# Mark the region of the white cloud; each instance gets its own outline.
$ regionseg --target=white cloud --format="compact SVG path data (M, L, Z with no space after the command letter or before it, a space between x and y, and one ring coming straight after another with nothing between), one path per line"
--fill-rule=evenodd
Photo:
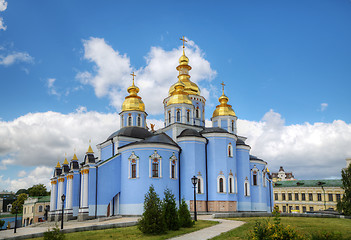
M84 59L94 63L94 72L87 71L79 72L76 77L82 84L89 84L93 86L95 91L96 96L101 97L107 96L110 100L110 104L119 110L124 100L124 97L128 94L126 90L131 84L131 78L130 74L133 68L131 65L129 57L121 54L115 50L101 38L92 38L83 41L84 49ZM150 114L160 114L163 110L162 101L167 95L170 86L177 81L178 71L175 69L178 64L178 60L182 53L181 47L166 51L159 47L152 47L145 58L146 62L146 66L135 70L136 74L136 84L140 89L139 95L142 97L146 107L146 111ZM192 41L188 41L188 46L186 50L186 54L190 60L190 64L193 68L190 73L192 82L200 83L205 81L210 82L216 75L216 71L210 68L210 64L204 57L203 51ZM204 95L209 96L207 89L203 90Z
M248 137L247 142L252 148L251 153L267 161L269 165L269 169L274 172L278 170L279 166L284 166L285 171L293 171L296 177L302 179L307 179L331 177L340 177L340 171L345 165L345 158L351 155L351 124L348 124L341 120L336 120L331 123L316 123L312 124L308 123L285 126L285 120L279 114L271 110L264 115L261 121L257 122L238 119L238 134Z
M27 172L23 170L21 170L18 174L17 176L20 177L25 177L27 174Z
M51 95L55 95L59 97L60 95L57 91L55 86L54 84L56 80L55 78L50 78L47 80L47 84L50 96Z
M7 27L4 22L2 17L0 17L0 30L4 30L4 32L7 28Z
M31 57L28 53L24 52L14 52L11 54L9 54L5 56L4 55L0 55L0 65L8 66L13 64L17 62L22 62L31 63L34 61L33 57Z
M4 0L0 0L0 12L5 11L7 8L7 2Z
M328 103L321 103L320 110L320 111L324 112L322 111L325 111L328 106Z
M0 170L5 170L7 169L7 165L15 164L13 163L15 162L14 159L7 158L9 159L3 159L0 164Z

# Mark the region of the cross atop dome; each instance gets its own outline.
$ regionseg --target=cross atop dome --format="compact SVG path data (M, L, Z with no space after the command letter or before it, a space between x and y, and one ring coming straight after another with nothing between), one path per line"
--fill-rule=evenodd
M133 81L133 86L134 84L134 77L137 75L134 74L134 70L130 75L133 76L133 80L132 78Z
M183 49L185 48L185 44L184 46L185 42L187 42L187 41L184 37L183 35L183 37L179 39L182 41L183 41Z

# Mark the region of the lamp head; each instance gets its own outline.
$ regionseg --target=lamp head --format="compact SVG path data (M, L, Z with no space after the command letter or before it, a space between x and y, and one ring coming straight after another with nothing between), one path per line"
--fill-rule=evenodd
M65 197L66 197L64 193L61 197L61 200L64 201L65 201Z
M191 179L193 185L195 186L196 185L198 181L197 182L198 178L195 176L194 175Z

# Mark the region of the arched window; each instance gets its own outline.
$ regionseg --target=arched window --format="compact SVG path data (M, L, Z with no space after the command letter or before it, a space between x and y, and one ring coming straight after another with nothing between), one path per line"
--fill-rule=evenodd
M152 178L161 178L162 176L162 159L160 155L158 154L156 150L155 149L154 154L152 154L149 158L149 177Z
M234 133L234 120L232 120L231 123L231 128Z
M228 146L228 155L229 157L233 157L233 148L231 143L229 143Z
M217 177L217 192L220 193L224 193L226 192L226 188L225 177L222 175L221 175Z
M255 164L254 166L251 170L252 178L251 177L252 183L252 185L257 186L258 184L258 180L259 170L256 166Z
M121 119L121 124L123 128L124 125L124 116L122 114Z
M234 179L233 175L229 175L228 180L228 192L231 193L235 193L234 188Z
M244 196L250 196L250 187L249 182L247 176L244 183Z
M254 173L253 176L253 185L255 185L256 187L257 183L257 173Z
M141 124L141 118L142 117L138 116L137 120L137 124L140 128Z
M198 178L197 189L197 193L200 194L202 189L201 188L201 179Z
M177 120L177 122L180 122L180 110L177 110L176 116Z
M196 118L199 118L199 109L196 109Z
M129 169L128 178L132 179L139 178L139 157L135 155L135 154L133 151L132 153L128 159L129 161Z
M168 112L168 120L170 124L171 122L171 112Z
M190 113L191 112L187 111L187 122L190 122Z
M173 153L173 154L170 158L170 178L172 179L176 179L177 177L177 159L175 155L175 153Z
M132 124L132 117L130 115L128 118L128 126L131 126Z
M38 212L42 212L43 210L43 206L40 205L38 209Z
M197 194L203 194L204 192L204 183L203 179L201 175L198 175L197 178L198 178L197 189Z

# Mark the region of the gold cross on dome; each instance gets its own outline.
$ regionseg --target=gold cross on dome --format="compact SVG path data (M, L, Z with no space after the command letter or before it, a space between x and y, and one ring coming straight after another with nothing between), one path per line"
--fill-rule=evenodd
M133 71L130 75L134 76L133 77L133 86L134 84L134 77L136 76Z
M183 37L179 39L182 41L183 41L183 48L185 48L185 44L184 46L185 42L187 42L187 41L184 37L183 35Z
M222 91L224 95L224 87L225 85L223 81L222 80L221 86L222 84Z

